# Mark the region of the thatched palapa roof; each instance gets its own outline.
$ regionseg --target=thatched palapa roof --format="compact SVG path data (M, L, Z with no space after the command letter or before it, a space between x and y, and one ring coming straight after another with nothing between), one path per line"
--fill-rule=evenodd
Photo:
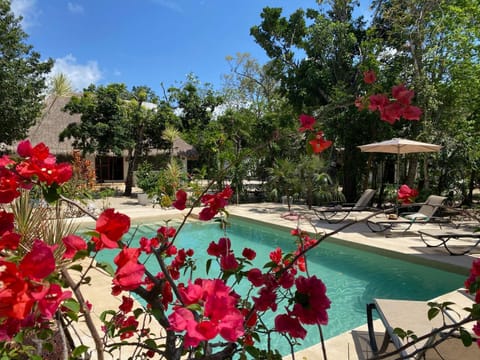
M51 153L58 155L70 155L74 149L72 140L66 139L62 142L59 141L59 134L71 123L77 123L81 121L81 114L75 114L72 115L62 110L70 100L71 96L54 96L52 95L46 98L45 107L40 118L34 126L29 129L28 138L33 146L41 142L49 147ZM180 138L176 138L173 144L173 155L190 159L198 159L198 153L194 147ZM16 149L18 143L13 143L12 150ZM77 96L81 96L81 94L74 94Z

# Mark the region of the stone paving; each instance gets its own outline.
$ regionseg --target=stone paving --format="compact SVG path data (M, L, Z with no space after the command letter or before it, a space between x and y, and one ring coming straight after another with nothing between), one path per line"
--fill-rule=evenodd
M367 212L363 213L358 212L351 219L359 222L344 228L335 234L335 238L342 242L346 242L352 246L367 247L372 251L392 256L407 257L412 261L429 264L466 275L474 258L479 257L479 253L460 256L451 256L442 248L427 248L415 232L420 227L425 228L426 226L438 228L438 225L431 224L423 225L415 225L407 232L372 233L361 220L372 214ZM256 221L271 224L289 229L299 227L304 230L320 233L328 233L338 230L343 224L330 224L320 221L313 213L304 206L293 206L289 212L286 205L274 203L257 203L253 204L232 205L227 208L231 215L244 217ZM361 360L370 357L366 325L358 328L326 341L327 354L329 359ZM155 219L161 219L184 216L187 210L180 212L174 209L165 210L157 206L140 206L135 198L114 197L94 203L97 210L107 207L111 207L130 216L133 221L143 222ZM296 353L296 359L322 359L320 344ZM96 291L93 284L90 292L95 305L95 297L102 297L101 303L111 305L110 301L105 301L105 288L103 292ZM79 217L76 221L86 226L93 226L93 220ZM381 329L382 325L376 320L375 325L376 329ZM445 294L442 298L448 298L453 294ZM100 287L104 287L106 283L101 282ZM284 360L290 360L291 356L287 356Z

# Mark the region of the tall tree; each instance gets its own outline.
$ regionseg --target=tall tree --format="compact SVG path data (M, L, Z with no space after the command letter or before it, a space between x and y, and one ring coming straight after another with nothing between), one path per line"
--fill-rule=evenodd
M441 192L450 186L450 182L473 180L468 178L467 172L475 173L480 158L477 150L480 144L478 135L478 101L480 90L479 76L480 72L480 3L475 0L427 0L419 2L413 2L405 0L378 0L373 3L376 15L373 22L372 34L382 46L378 46L376 61L385 72L395 71L416 90L416 103L424 110L421 122L410 124L408 130L411 137L444 145L440 165L432 168L441 170L437 174L439 182L436 192ZM411 160L409 183L415 178L416 163ZM452 176L460 168L466 170L458 172L462 179Z
M270 58L269 75L278 80L280 84L280 90L294 107L297 114L308 113L316 117L329 139L335 140L336 147L343 149L342 186L348 201L355 199L360 188L362 175L365 171L361 159L361 155L356 147L372 138L371 128L382 128L378 124L370 125L376 120L366 115L358 113L353 106L354 100L358 90L358 85L361 80L360 72L361 43L365 37L364 22L360 19L352 19L353 7L359 5L357 1L336 0L325 2L331 6L329 11L310 9L305 10L300 9L291 14L288 18L282 16L282 8L264 8L261 15L262 23L251 28L251 34Z
M125 196L131 195L133 183L133 174L139 158L147 153L150 149L161 147L161 133L169 116L174 116L172 111L166 111L163 105L158 112L157 97L148 87L135 87L129 92L124 84L111 84L106 86L97 86L92 85L86 89L81 97L73 97L64 109L72 113L81 114L81 123L71 123L60 135L60 139L73 138L73 145L86 153L96 153L102 155L110 153L120 156L124 150L127 154L128 167L125 182Z
M0 0L0 120L2 125L0 129L0 140L8 144L25 137L29 128L33 125L40 114L43 106L44 91L46 87L45 76L51 69L53 65L53 60L41 61L39 53L33 51L33 47L25 42L27 35L22 29L20 24L21 18L15 17L10 8L10 2L6 0Z

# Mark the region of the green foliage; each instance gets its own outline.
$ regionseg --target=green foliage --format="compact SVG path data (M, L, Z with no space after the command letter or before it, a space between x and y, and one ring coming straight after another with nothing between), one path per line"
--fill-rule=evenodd
M33 47L25 42L27 35L21 28L20 19L15 17L10 8L9 1L1 0L0 5L0 116L2 123L0 131L0 140L10 145L12 141L24 139L29 128L33 125L40 114L43 104L44 93L46 88L45 75L49 73L53 65L53 60L41 61L39 53L33 51Z
M136 173L136 185L149 195L153 195L155 192L159 176L157 171L153 171L153 165L147 161L143 161L138 167Z

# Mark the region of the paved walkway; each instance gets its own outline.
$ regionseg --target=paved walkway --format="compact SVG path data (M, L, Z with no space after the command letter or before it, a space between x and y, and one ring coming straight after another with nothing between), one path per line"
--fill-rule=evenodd
M375 252L401 257L408 256L410 260L431 264L435 262L435 266L467 275L472 261L478 254L459 256L449 256L443 248L427 248L415 233L419 226L438 228L438 225L414 225L409 232L403 233L392 232L385 234L371 232L364 223L360 222L352 225L335 234L335 238L355 246L373 248ZM293 206L289 213L286 205L271 203L229 205L228 210L231 215L241 216L256 221L284 227L288 229L299 227L305 230L322 233L335 231L342 225L336 224L329 224L319 221L305 206ZM328 358L338 360L343 359L347 360L366 359L370 356L366 326L362 326L339 336L328 340L326 344ZM97 201L95 206L99 209L103 207L111 207L130 216L133 221L143 221L180 216L186 213L186 210L180 213L176 209L167 210L156 207L139 205L135 198L115 197L102 201ZM322 359L320 346L317 345L297 353L296 359ZM371 214L357 212L352 219L360 220ZM80 217L77 221L93 225L93 221ZM104 296L103 293L93 291L92 296ZM382 325L376 320L375 325L376 329L381 329ZM453 294L446 294L442 297L448 299ZM284 359L290 359L289 355Z

